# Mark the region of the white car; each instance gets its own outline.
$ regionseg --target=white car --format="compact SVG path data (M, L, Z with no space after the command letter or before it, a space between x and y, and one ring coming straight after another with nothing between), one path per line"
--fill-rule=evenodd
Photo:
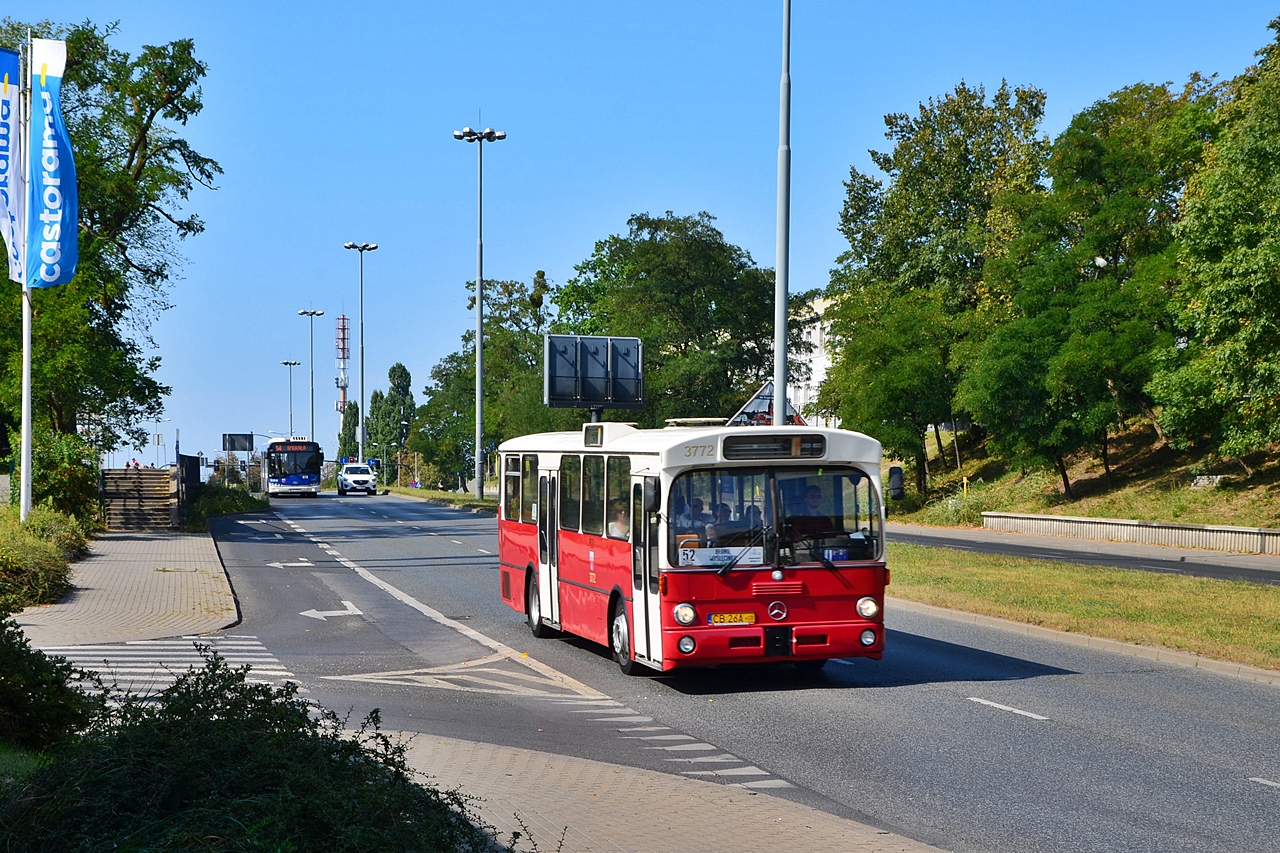
M338 495L344 496L351 491L363 491L370 495L375 495L377 491L376 475L369 465L361 464L345 464L337 476Z

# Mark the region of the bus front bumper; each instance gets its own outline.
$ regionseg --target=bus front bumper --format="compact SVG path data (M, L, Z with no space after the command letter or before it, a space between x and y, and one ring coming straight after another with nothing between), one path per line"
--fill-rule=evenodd
M663 630L663 668L739 663L778 662L854 657L882 658L884 648L884 627L882 621L856 620L836 623L757 624L740 626L709 626L667 627ZM692 638L695 646L691 652L682 651L680 645L682 638ZM865 645L863 638L866 631L874 632L874 642Z

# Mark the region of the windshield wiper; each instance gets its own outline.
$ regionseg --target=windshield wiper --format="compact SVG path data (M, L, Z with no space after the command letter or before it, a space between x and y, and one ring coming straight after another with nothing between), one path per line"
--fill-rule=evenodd
M722 576L726 575L736 566L739 561L751 548L755 546L758 540L764 536L769 527L762 527L734 557L717 570L717 575Z

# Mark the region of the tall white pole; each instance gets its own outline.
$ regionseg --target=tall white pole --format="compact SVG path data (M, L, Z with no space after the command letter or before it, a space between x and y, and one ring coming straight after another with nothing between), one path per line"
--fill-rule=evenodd
M477 140L478 158L478 220L476 294L476 369L475 392L475 497L481 500L484 496L483 406L483 244L482 240L483 220L483 150L484 140L483 136Z
M31 292L25 273L27 267L26 246L27 229L24 221L22 229L20 256L24 272L22 294L22 325L23 333L20 460L20 521L25 523L30 513L32 502L32 396L31 377L32 315ZM29 179L30 171L29 130L31 89L28 70L25 74L20 65L21 85L26 97L19 97L21 114L19 120L22 157L21 171ZM27 46L27 59L29 65L31 54L31 35L29 30Z
M789 72L791 1L783 0L783 38L778 157L775 298L774 374L773 425L785 425L787 414L787 387L789 240L790 178L791 163L790 138L790 106L791 84Z
M363 322L363 260L364 250L360 250L359 255L359 301L360 317L359 321L360 379L360 398L358 410L358 442L359 460L362 464L366 458L364 453L365 433L365 413L364 388L365 368Z

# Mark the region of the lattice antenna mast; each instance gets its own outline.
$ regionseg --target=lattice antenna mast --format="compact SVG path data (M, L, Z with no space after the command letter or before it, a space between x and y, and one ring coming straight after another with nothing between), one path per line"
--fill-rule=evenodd
M339 395L336 405L337 412L344 412L347 404L347 390L349 383L347 371L350 355L350 333L349 318L345 315L339 315L336 319L336 364L338 371L338 375L335 380Z

